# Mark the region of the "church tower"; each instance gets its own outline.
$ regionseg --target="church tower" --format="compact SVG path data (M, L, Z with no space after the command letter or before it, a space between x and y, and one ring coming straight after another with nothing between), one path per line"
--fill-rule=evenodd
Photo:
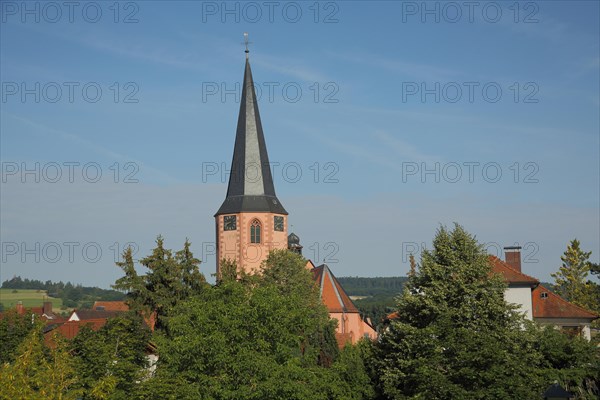
M255 92L248 54L247 45L244 78L234 149L228 188L225 200L215 215L216 231L217 277L220 277L220 263L224 258L237 262L238 270L248 272L257 269L272 249L288 249L287 226L287 212L276 196Z

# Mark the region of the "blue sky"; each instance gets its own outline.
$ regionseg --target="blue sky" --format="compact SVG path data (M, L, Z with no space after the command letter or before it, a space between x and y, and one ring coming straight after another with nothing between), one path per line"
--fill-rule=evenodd
M524 272L549 281L569 240L577 237L596 263L600 253L599 2L590 1L479 2L470 10L461 2L273 2L136 2L79 2L72 11L60 2L41 3L3 2L0 47L2 188L1 193L2 281L16 274L37 279L65 280L107 287L120 275L113 258L128 243L135 243L140 258L149 252L158 233L164 235L168 247L178 250L188 236L207 276L215 270L213 216L226 194L225 174L232 155L244 61L243 31L250 33L250 56L255 82L261 93L259 105L278 196L289 212L291 229L301 237L307 258L327 262L338 276L396 276L408 272L408 253L429 245L440 224L461 223L496 255L504 245L523 245Z

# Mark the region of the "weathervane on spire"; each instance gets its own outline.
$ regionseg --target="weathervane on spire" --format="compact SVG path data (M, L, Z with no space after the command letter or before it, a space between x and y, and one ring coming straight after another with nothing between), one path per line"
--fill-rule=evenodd
M248 33L246 32L244 32L244 39L245 49L246 57L248 60L249 54L249 44L253 43L248 41Z

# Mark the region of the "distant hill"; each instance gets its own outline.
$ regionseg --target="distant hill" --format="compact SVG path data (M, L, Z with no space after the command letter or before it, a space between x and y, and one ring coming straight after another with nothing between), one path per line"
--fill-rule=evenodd
M341 284L348 295L353 296L361 296L390 295L396 295L401 292L408 277L375 277L371 278L361 277L339 277L338 280Z
M75 285L70 282L53 282L49 280L45 282L37 280L23 279L19 276L17 276L3 282L0 290L0 303L5 309L14 307L15 301L23 301L24 306L40 306L44 300L44 297L49 297L48 301L52 301L54 307L76 308L90 308L95 301L99 301L124 300L125 294L118 291L102 289L97 287L87 287L77 284Z
M63 304L62 299L48 296L47 291L36 289L0 289L0 304L2 304L1 308L5 310L16 307L17 302L21 301L24 307L28 308L31 307L40 307L44 301L51 301L54 309L60 309Z
M402 291L408 277L376 277L372 278L358 277L339 277L338 280L348 295L355 299L354 303L360 311L363 316L370 318L372 324L376 327L380 325L385 316L392 312L395 305L395 299Z

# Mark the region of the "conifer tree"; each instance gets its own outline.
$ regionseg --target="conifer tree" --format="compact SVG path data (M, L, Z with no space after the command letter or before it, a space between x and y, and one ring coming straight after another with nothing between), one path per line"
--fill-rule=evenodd
M551 275L555 280L555 287L559 295L569 301L582 307L592 309L594 308L593 289L587 279L591 264L589 260L591 252L584 252L580 247L580 243L577 239L573 239L567 247L567 249L561 257L562 265L557 272Z
M486 252L476 239L457 224L452 232L441 226L434 240L432 250L423 250L419 269L409 277L406 288L398 299L397 310L399 315L382 334L374 352L374 369L378 377L377 385L384 398L397 399L411 398L428 399L493 399L531 398L541 386L532 374L530 367L538 362L537 353L529 351L533 340L522 329L526 322L504 299L505 284L500 276L493 275Z
M160 235L156 241L156 246L150 255L140 260L140 264L146 268L147 274L140 275L136 272L131 249L127 249L124 253L122 262L116 264L123 269L125 276L117 280L112 287L118 290L122 290L128 292L128 304L132 310L140 311L147 317L154 312L156 316L156 329L162 329L167 318L171 316L174 306L180 301L202 290L206 285L205 277L199 271L200 261L194 257L190 249L190 243L187 239L182 250L173 255L172 251L164 247L164 239Z

